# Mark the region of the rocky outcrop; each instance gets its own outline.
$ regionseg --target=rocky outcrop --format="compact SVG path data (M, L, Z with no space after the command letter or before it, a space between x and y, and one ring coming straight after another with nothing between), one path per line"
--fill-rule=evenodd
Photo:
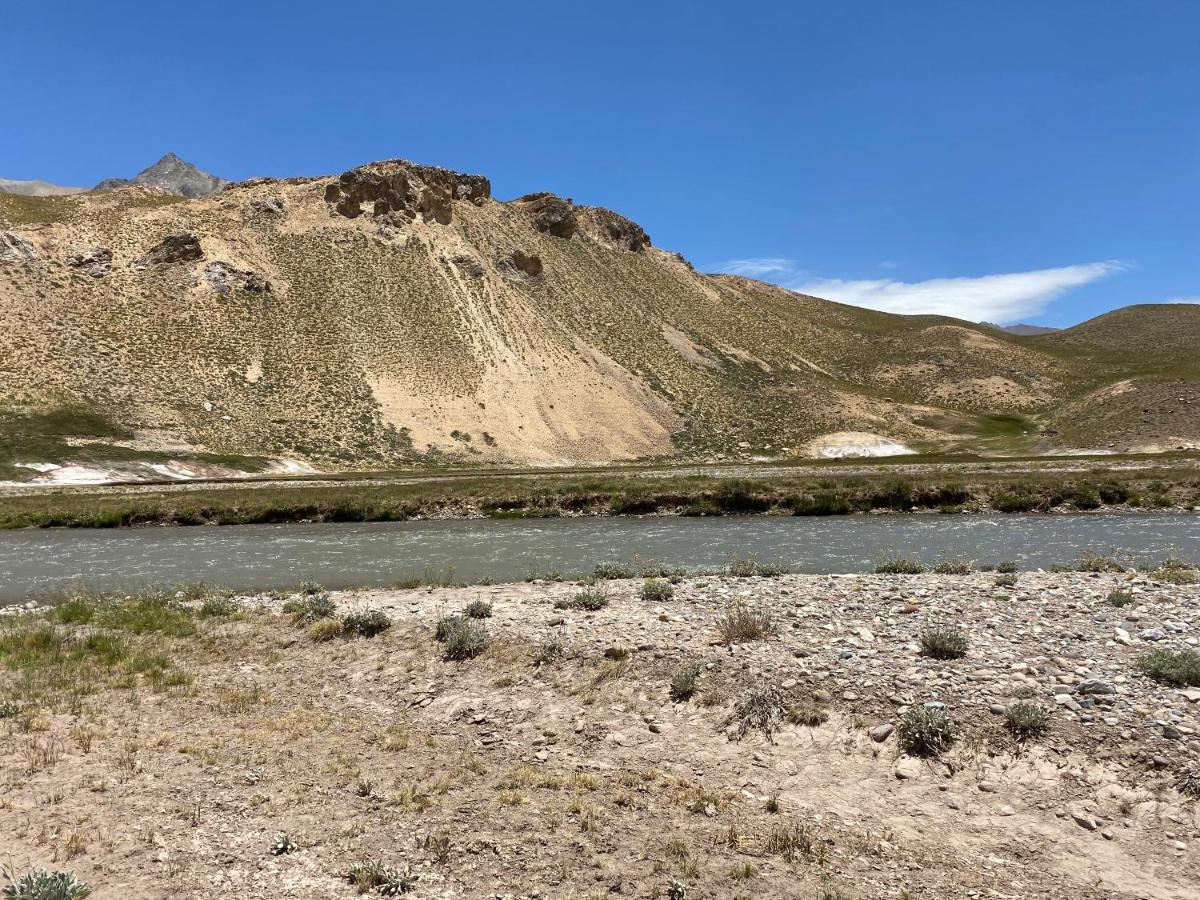
M34 246L27 241L12 232L0 231L0 262L27 262L37 258L38 254Z
M514 280L527 280L541 276L543 272L543 263L539 256L527 253L520 249L514 249L498 261L497 267L502 276Z
M234 290L242 290L253 293L270 293L271 284L259 274L250 270L239 269L224 261L214 261L205 266L200 278L219 294L225 295Z
M641 226L629 219L605 208L588 206L581 217L584 226L589 235L601 242L616 248L633 252L641 252L651 245L650 237Z
M578 223L573 202L568 198L562 198L550 193L538 193L520 198L517 202L525 204L534 217L532 222L538 231L560 238L569 239L576 233Z
M285 202L282 197L274 196L252 200L249 204L252 211L268 215L276 216L283 215L286 208Z
M419 216L425 221L446 225L453 221L453 203L460 200L480 205L490 196L490 182L482 176L468 175L441 168L392 161L360 167L343 173L326 187L325 201L333 205L335 213L350 218L357 218L365 213L397 225L409 224Z
M66 260L68 266L75 268L81 268L86 269L87 273L93 277L99 278L107 274L110 270L112 262L112 251L104 247L93 247L74 254Z
M481 278L485 273L485 269L481 262L468 254L457 254L450 260L456 268L473 278Z
M198 237L194 234L170 235L136 261L136 265L143 267L154 265L160 265L199 260L204 256Z

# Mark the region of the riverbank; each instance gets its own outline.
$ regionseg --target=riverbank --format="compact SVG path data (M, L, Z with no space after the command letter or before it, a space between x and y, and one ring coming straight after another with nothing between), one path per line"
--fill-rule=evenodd
M1200 873L1200 686L1186 656L1200 640L1200 588L1140 573L1025 573L1014 574L715 577L508 585L230 597L218 595L145 596L111 605L82 599L46 614L0 620L0 755L5 781L0 838L14 867L71 870L102 898L118 896L348 897L394 887L416 896L621 896L1181 898L1190 897Z
M391 521L468 518L532 518L629 515L712 516L739 514L834 516L860 513L1089 511L1099 509L1190 509L1200 505L1200 460L1188 457L1095 458L1082 459L915 462L854 461L831 464L644 468L439 474L431 473L324 480L281 480L228 484L40 489L0 493L0 528L54 527L93 528L176 525Z

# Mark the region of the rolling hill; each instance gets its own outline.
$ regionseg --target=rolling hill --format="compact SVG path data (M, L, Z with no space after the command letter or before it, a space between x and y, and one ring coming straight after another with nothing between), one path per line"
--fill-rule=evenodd
M612 211L541 193L498 202L485 178L392 159L324 178L252 179L192 200L144 184L57 198L0 194L0 425L0 474L16 475L15 465L83 459L250 466L283 459L328 470L453 461L553 465L643 459L715 459L885 451L896 444L921 451L1034 452L1076 448L1174 447L1200 442L1195 363L1186 350L1200 338L1200 306L1132 307L1070 329L1028 338L945 317L891 315L826 301L737 276L700 274L679 254L656 248L640 225ZM90 426L71 433L82 410Z

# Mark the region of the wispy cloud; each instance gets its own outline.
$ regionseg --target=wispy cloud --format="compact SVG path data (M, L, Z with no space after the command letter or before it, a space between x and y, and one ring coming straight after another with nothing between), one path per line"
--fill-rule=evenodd
M1007 324L1039 314L1054 300L1066 292L1125 270L1126 266L1120 262L1109 261L1014 273L994 274L975 277L942 278L910 283L890 280L794 279L783 285L799 292L882 311L906 314L939 314L975 321L988 321Z
M759 277L775 274L792 274L796 271L794 261L786 258L770 257L729 260L721 264L716 270L723 273L740 275L748 277Z

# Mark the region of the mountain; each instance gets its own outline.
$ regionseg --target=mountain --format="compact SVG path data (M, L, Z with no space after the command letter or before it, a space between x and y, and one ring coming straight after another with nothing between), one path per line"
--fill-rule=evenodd
M1030 336L1051 333L1060 330L1050 327L1031 325L1022 323L1006 326L985 322L981 324L1012 334L1019 336Z
M119 178L108 178L96 185L96 190L109 190L133 184L155 187L191 199L208 197L230 182L222 178L206 173L172 153L168 153L151 166L143 170L131 180Z
M0 192L10 193L31 196L61 196L79 193L87 189L56 185L39 179L23 181L0 178Z
M641 225L615 212L542 192L499 202L485 177L391 159L321 178L259 179L226 186L216 197L189 200L147 186L51 199L0 194L0 417L10 416L8 463L38 464L84 447L148 459L188 453L283 458L330 470L455 462L550 465L637 459L716 459L916 451L1037 452L1080 448L1167 449L1200 441L1200 365L1188 351L1200 338L1195 307L1135 307L1053 334L1025 338L947 317L891 315L807 296L738 276L700 274L679 254L657 248ZM1175 355L1144 351L1162 339L1180 350Z

